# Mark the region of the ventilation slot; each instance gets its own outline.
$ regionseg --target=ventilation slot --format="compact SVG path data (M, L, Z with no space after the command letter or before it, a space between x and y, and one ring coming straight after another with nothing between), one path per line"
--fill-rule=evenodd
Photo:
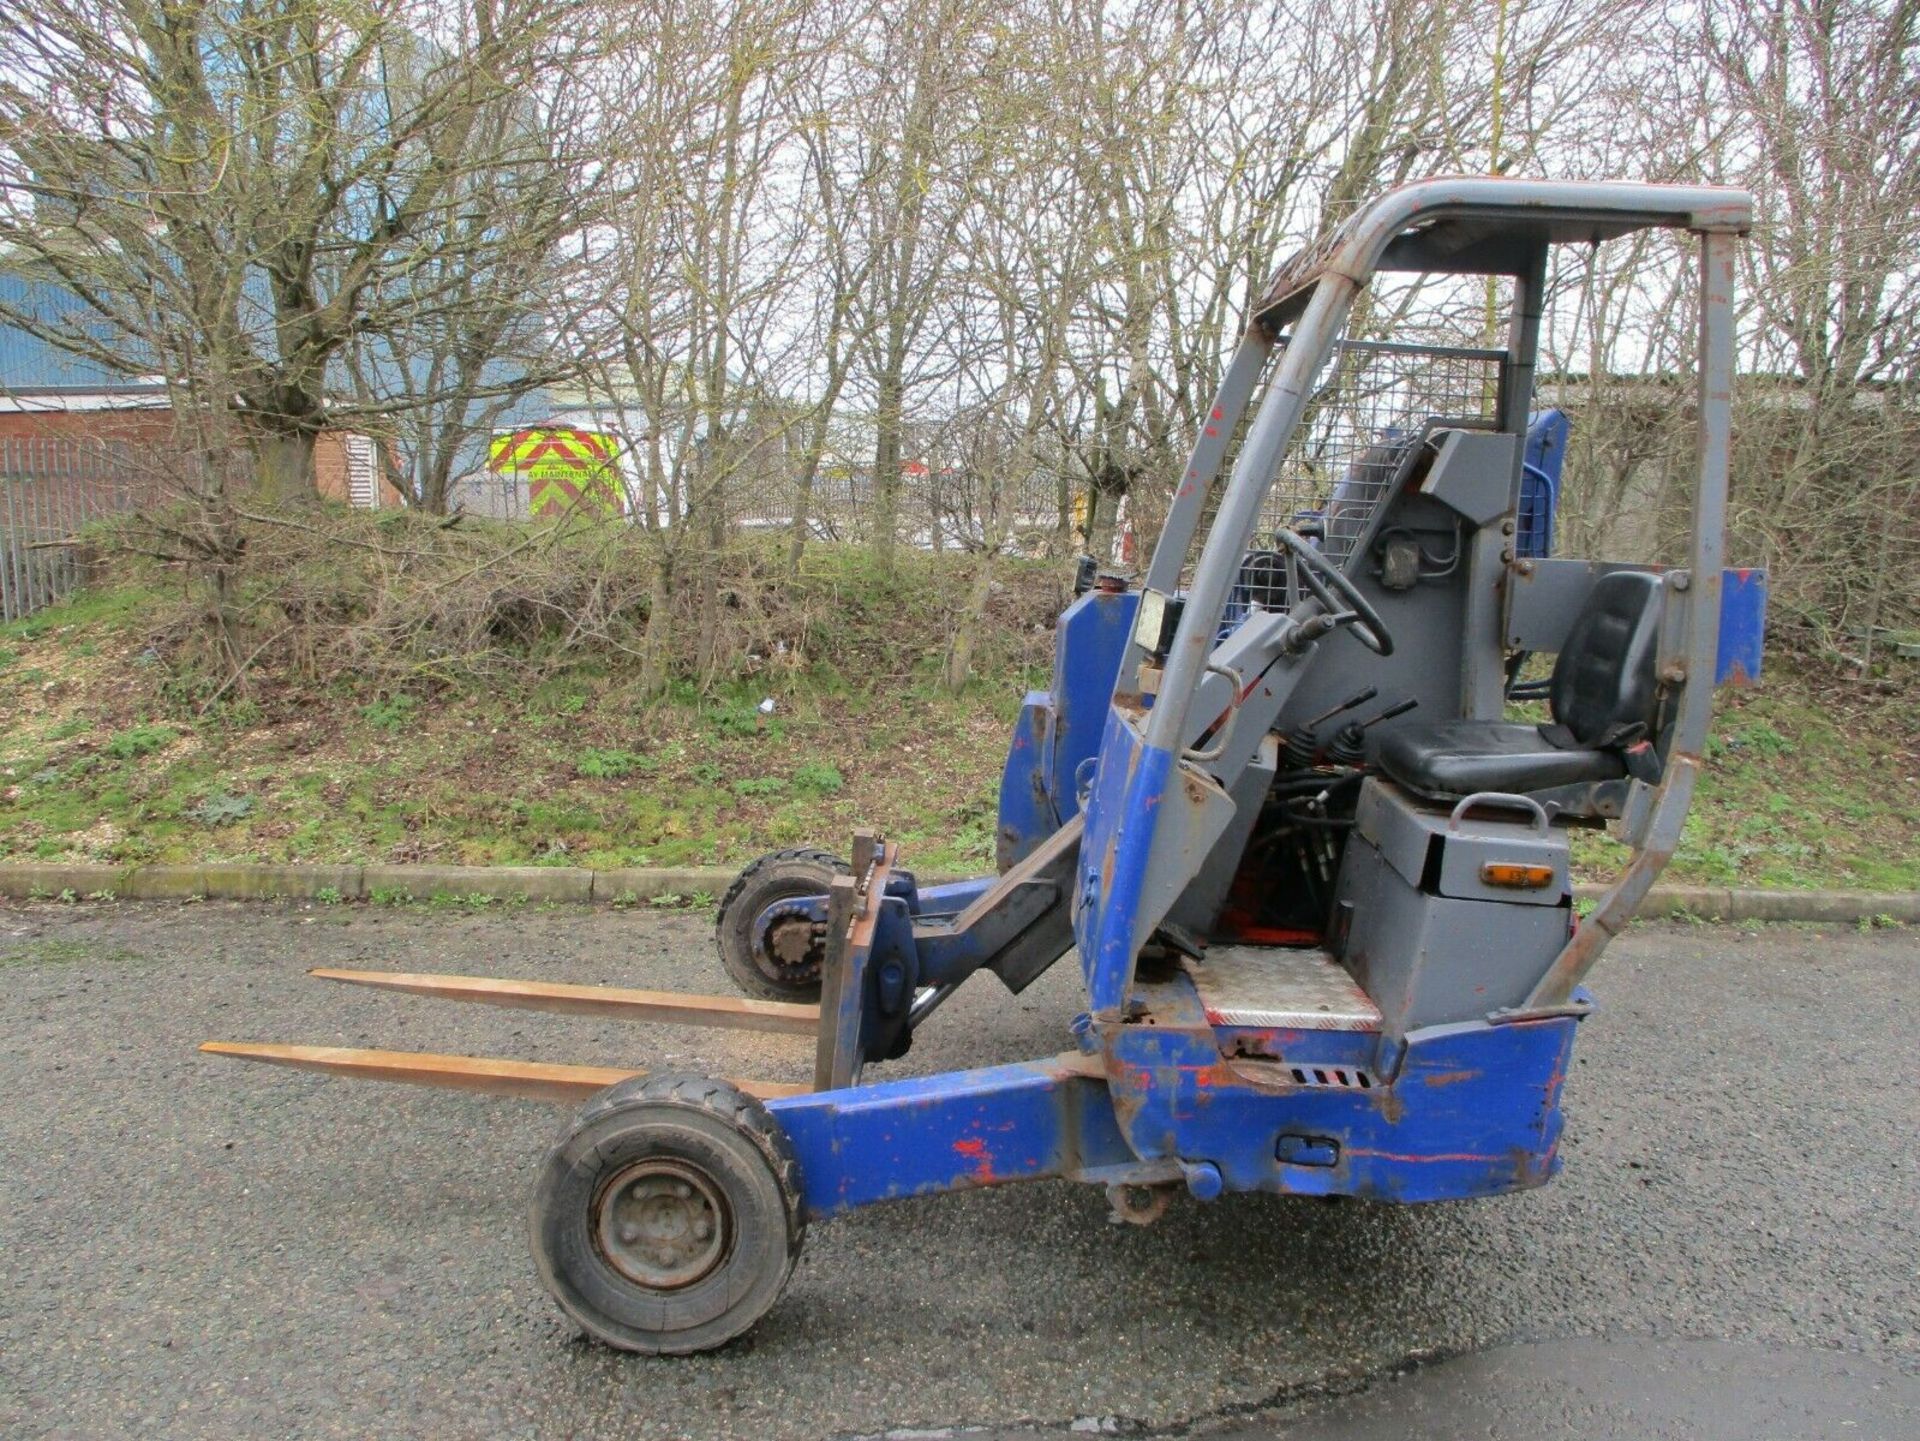
M1329 1066L1325 1067L1291 1066L1291 1075L1296 1083L1303 1086L1328 1088L1369 1090L1375 1088L1375 1081L1367 1072L1353 1068Z

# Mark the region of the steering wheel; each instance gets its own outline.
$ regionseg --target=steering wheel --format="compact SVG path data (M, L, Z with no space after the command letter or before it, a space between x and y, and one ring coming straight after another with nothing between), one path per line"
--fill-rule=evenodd
M1334 625L1351 626L1357 640L1372 652L1383 657L1393 654L1394 642L1378 612L1343 571L1304 538L1292 531L1282 529L1275 535L1297 564L1301 584L1323 607Z

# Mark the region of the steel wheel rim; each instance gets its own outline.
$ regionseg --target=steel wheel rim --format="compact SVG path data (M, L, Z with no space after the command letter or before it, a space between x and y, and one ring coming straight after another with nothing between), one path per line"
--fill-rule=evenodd
M796 897L785 901L775 901L762 911L749 936L750 953L757 968L769 981L786 985L802 984L818 978L825 952L824 938L816 934L816 925L810 912L809 898Z
M657 1157L639 1161L619 1171L601 1188L594 1203L593 1234L596 1248L609 1266L632 1283L651 1290L672 1291L694 1285L717 1269L726 1256L733 1230L732 1212L719 1188L698 1168L677 1160Z

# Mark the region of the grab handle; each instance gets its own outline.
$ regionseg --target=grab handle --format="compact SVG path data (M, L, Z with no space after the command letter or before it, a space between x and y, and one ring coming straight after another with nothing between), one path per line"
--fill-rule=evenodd
M1532 797L1520 794L1494 791L1483 791L1467 795L1455 805L1449 817L1449 829L1457 830L1464 815L1475 806L1531 811L1535 827L1544 835L1550 830L1550 816L1545 807Z
M1214 734L1214 744L1205 751L1189 747L1182 754L1185 760L1202 763L1208 763L1218 759L1223 755L1235 721L1244 684L1239 672L1223 664L1209 662L1204 673L1221 675L1231 686L1229 703L1219 728Z

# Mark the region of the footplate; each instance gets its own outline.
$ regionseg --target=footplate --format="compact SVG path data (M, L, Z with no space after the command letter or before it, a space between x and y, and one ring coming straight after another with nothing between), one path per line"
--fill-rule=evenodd
M1184 963L1209 1021L1212 1025L1309 1030L1378 1032L1383 1016L1377 1005L1339 964L1319 950L1225 945L1209 950L1203 960Z

